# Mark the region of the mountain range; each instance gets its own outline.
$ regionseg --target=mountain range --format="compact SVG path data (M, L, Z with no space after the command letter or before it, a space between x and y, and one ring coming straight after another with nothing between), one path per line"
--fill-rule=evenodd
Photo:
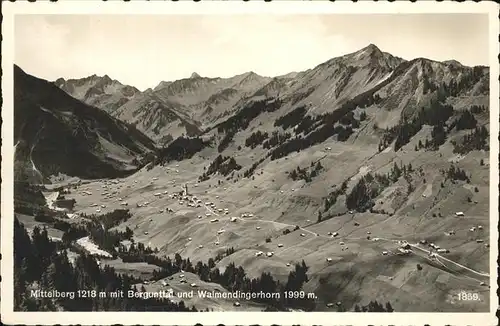
M201 135L204 126L224 118L231 114L231 108L243 98L249 96L269 82L270 78L263 77L251 72L228 78L206 78L194 73L189 78L168 82L162 81L155 88L140 92L135 87L123 85L119 82L111 79L107 76L102 77L94 76L76 80L70 80L58 79L55 84L72 96L88 104L101 108L114 117L136 126L140 130L160 144L164 144L182 135L191 136Z
M154 88L142 92L130 85L124 85L106 75L102 77L94 75L80 79L58 79L52 83L30 76L15 66L16 127L15 138L19 155L27 157L30 162L39 160L40 140L52 142L58 146L62 140L74 142L75 146L66 144L56 149L65 148L64 153L86 145L85 151L97 163L125 169L133 168L132 159L173 143L180 137L197 137L202 135L218 141L220 149L234 143L234 134L251 131L276 132L276 118L292 113L298 108L304 111L291 126L302 130L295 137L311 135L311 131L325 128L325 117L335 115L334 120L358 118L363 107L367 119L359 126L346 125L349 139L375 143L383 136L373 130L389 130L414 117L420 109L443 97L457 111L473 105L488 105L489 68L483 66L467 67L454 60L440 62L419 58L408 61L385 52L371 44L359 51L331 59L311 69L272 78L249 72L229 78L210 78L194 73L188 78L170 82L162 81ZM252 108L261 100L278 99L280 104L271 113ZM223 134L213 130L244 119L246 126ZM58 136L66 129L71 137L53 137L44 134L57 128L48 126L57 122L59 131L52 136ZM26 130L23 126L34 121L43 127L39 130ZM331 136L337 133L344 124L340 123ZM95 173L86 171L82 176L91 176ZM69 166L64 173L74 174Z
M381 51L375 45L371 44L359 51L329 60L309 70L273 78L260 76L253 72L249 72L229 78L207 78L194 73L188 78L170 82L162 81L155 88L140 92L134 86L123 85L107 76L99 77L94 75L86 78L65 80L61 78L54 83L70 95L88 104L102 109L112 116L135 126L159 144L164 145L181 135L192 136L200 135L211 127L235 114L249 101L270 97L278 97L283 101L284 111L291 110L293 106L307 105L309 114L320 114L334 110L350 99L368 92L376 93L384 99L377 105L384 110L376 118L382 127L396 124L402 115L408 116L417 108L427 104L436 92L428 91L453 81L459 82L471 78L475 78L458 98L469 95L479 98L487 92L488 85L488 68L481 67L474 69L462 65L456 61L438 62L421 58L408 61ZM463 105L457 99L457 106Z

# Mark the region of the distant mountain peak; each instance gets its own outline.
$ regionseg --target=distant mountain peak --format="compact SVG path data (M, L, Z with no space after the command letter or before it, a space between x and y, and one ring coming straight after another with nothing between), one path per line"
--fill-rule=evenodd
M191 79L200 78L202 77L198 74L199 73L193 72L190 77Z
M354 54L360 57L365 56L371 56L378 55L382 55L382 51L375 45L373 44L369 44L369 45L355 52Z
M357 51L343 55L343 56L334 58L326 62L326 64L330 64L338 62L343 62L343 64L355 66L360 67L381 67L386 70L390 70L393 69L405 60L394 56L392 54L381 51L376 45L372 44L368 44L368 45Z
M250 72L245 73L242 75L241 75L243 78L243 80L252 80L260 78L262 78L262 76L261 76L256 73L252 71L248 71Z
M170 81L161 81L157 86L152 89L155 91L159 90L168 86L173 83Z
M364 48L363 49L363 50L376 51L381 51L375 44L371 43Z
M381 51L375 44L370 44L354 52L349 53L342 56L333 58L326 62L335 62L339 60L347 60L356 65L361 65L366 64L370 62L374 62L379 61L386 56L392 56Z

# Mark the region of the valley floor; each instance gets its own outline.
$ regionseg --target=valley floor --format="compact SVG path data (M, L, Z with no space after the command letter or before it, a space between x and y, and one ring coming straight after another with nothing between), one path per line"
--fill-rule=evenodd
M259 277L262 272L269 272L274 278L284 282L295 264L304 260L309 268L309 279L303 290L317 297L316 310L327 310L331 303L340 301L348 308L364 300L390 301L396 311L489 311L489 224L487 214L475 216L471 211L464 217L454 217L453 195L441 200L441 210L449 212L443 217L428 217L423 206L439 193L431 182L415 192L423 192L414 201L415 211L401 210L396 214L384 214L345 212L318 223L316 216L310 209L320 195L301 181L292 183L281 180L283 172L272 167L284 167L286 163L271 162L253 179L243 179L236 183L219 178L221 183L210 180L198 183L199 172L209 162L198 157L192 160L141 171L125 179L85 182L66 197L76 199L75 213L100 214L120 208L129 208L134 216L117 228L123 229L127 226L133 230L135 241L159 249L159 256L172 256L177 253L193 262L206 261L232 247L236 251L216 264L222 270L231 262L244 268L248 277ZM234 309L229 303L219 302L215 304L208 299L194 298L191 304L216 310ZM430 246L419 243L423 239L447 249L449 253L430 254ZM460 301L458 294L464 291L479 294L479 301ZM182 191L188 184L188 195L184 198L172 198L174 193ZM121 262L122 270L145 269ZM210 288L210 284L202 282L193 273L191 281ZM399 250L405 243L412 250L405 255ZM153 289L163 288L159 282L145 285ZM327 160L335 161L337 156L333 152ZM470 228L482 225L481 229L471 232ZM367 168L356 169L361 174ZM447 233L451 230L456 230L452 236ZM394 159L383 163L388 166ZM256 309L243 306L239 309Z

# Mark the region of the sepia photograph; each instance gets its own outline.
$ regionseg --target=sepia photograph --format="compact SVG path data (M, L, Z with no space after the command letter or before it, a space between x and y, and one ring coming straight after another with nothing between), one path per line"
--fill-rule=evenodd
M2 313L8 322L64 324L70 322L108 324L144 323L148 315L122 312L167 313L171 324L186 325L204 321L288 324L342 322L395 322L399 312L442 319L432 325L467 321L493 326L497 307L498 179L498 5L473 3L459 8L434 2L413 12L408 6L375 3L363 5L294 1L274 3L138 3L95 4L73 1L63 4L8 4L3 24L2 97ZM62 313L41 318L39 312ZM152 314L159 324L165 315ZM114 313L92 316L83 312Z

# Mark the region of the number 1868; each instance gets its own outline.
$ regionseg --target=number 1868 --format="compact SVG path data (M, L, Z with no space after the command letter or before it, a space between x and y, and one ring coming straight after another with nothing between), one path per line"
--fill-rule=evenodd
M458 298L458 300L465 301L476 301L480 300L479 295L480 294L476 293L462 291L457 294Z

